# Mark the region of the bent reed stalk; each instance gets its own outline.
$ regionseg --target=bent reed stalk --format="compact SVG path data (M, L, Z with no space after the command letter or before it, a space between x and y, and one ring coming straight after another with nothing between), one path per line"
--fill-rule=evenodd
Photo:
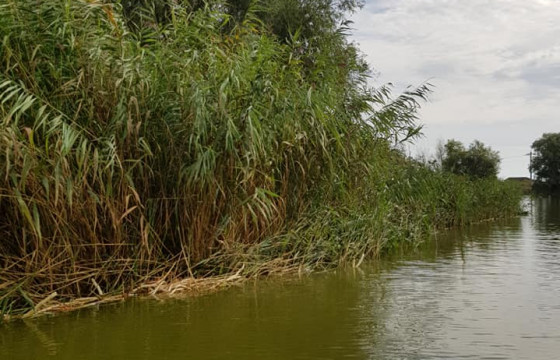
M367 67L340 27L328 26L320 37L299 38L297 31L289 40L279 38L259 16L262 7L250 8L243 21L233 24L220 4L189 11L188 7L172 6L168 22L160 23L142 12L143 26L132 31L119 6L98 1L0 0L0 295L0 313L15 316L47 309L49 302L131 293L146 284L236 274L242 277L258 276L289 268L315 268L363 260L406 242L415 243L435 229L466 224L517 212L519 196L508 185L496 180L473 181L431 170L403 156L391 146L417 136L416 110L430 90L426 85L392 98L389 87L367 88Z

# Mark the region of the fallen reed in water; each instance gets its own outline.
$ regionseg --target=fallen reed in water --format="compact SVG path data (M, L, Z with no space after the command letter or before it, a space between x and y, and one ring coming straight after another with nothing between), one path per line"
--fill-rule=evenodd
M182 6L171 7L167 22L161 23L147 14L134 31L118 6L94 1L0 1L0 239L0 313L16 315L44 313L51 303L93 304L116 294L121 298L149 284L181 284L175 290L206 277L248 278L290 269L326 267L345 262L356 263L405 242L416 242L432 230L515 213L518 196L498 180L473 182L431 170L404 157L392 146L419 134L415 111L430 89L424 86L393 98L387 88L371 89L366 86L367 68L332 12L319 37L294 33L288 38L279 36L258 16L264 9L249 10L243 20L233 25L221 6L207 6L194 11Z

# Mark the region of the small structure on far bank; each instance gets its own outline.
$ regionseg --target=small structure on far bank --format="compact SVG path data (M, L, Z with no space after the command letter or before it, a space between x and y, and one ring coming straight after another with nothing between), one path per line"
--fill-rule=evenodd
M531 193L534 181L527 177L510 177L506 179L506 181L510 181L519 183L519 184L522 189L523 193L527 194Z

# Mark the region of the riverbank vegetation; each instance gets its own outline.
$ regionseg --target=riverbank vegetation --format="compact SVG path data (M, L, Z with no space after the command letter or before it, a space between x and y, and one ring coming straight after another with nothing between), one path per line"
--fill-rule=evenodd
M492 178L472 179L440 170L410 159L397 149L420 134L416 111L431 89L426 84L393 97L389 86L372 89L367 84L369 70L355 45L348 41L345 14L359 6L355 1L320 1L286 0L275 2L169 2L135 2L0 0L0 299L1 314L34 314L49 304L121 294L152 292L175 280L221 276L223 280L271 274L280 269L312 269L362 261L404 244L418 242L435 230L516 214L520 197L512 186Z

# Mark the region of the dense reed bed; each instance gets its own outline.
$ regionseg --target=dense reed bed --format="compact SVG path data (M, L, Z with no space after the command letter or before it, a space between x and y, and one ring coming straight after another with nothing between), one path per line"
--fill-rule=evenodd
M194 9L177 5L167 8L166 21L158 21L156 11L124 16L121 5L92 1L0 0L0 285L0 313L16 315L46 307L45 298L50 302L142 291L144 284L231 274L246 277L272 273L280 269L325 267L345 262L356 263L406 242L415 243L437 228L455 226L516 213L519 197L512 187L496 180L473 181L432 170L403 156L395 146L420 134L415 112L430 90L426 85L392 98L389 86L373 90L366 85L368 70L354 45L348 42L339 11L322 14L321 36L296 31L286 34L266 22L271 10L263 6L249 7L242 21L225 12L223 2Z

